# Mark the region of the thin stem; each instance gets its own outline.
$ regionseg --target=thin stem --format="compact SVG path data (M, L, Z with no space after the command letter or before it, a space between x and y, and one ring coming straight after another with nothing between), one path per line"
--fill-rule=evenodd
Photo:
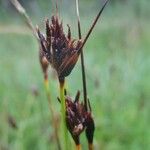
M76 150L82 150L81 147L80 143L79 145L76 145Z
M88 146L89 150L94 150L93 144L91 143L89 143Z
M85 71L84 58L84 54L82 48L81 51L81 65L82 75L83 89L84 99L84 103L86 111L88 110L87 103L87 94L86 79ZM81 29L80 21L79 8L79 2L80 1L76 0L76 10L78 21L78 35L80 40L82 38Z
M51 99L50 95L49 84L47 76L45 76L45 78L44 82L46 94L49 105L49 107L52 119L52 123L54 130L54 132L56 140L58 150L61 150L61 148L58 132L57 123L54 113L55 115L54 110L51 103Z
M28 26L32 31L34 36L35 36L38 41L39 41L39 39L37 35L37 33L32 22L30 18L26 12L25 8L20 4L18 0L10 0L10 1L14 6L19 13L24 17L26 22Z
M79 51L78 52L79 54L82 50L82 49L87 41L95 26L103 11L105 7L109 0L106 0L99 12L94 20L94 22L93 22L91 27L88 32L85 38L84 39L83 44L81 46Z
M65 87L65 79L59 79L60 89L60 93L61 107L62 119L63 121L62 122L62 126L64 141L64 150L68 150L68 133L66 123L66 108L65 97L64 93Z

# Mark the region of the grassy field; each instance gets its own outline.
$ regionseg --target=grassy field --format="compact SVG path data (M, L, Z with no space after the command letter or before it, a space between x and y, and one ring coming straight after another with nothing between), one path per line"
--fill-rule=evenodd
M91 103L96 126L95 136L94 140L95 150L150 150L150 131L149 129L150 121L149 117L150 113L150 55L150 30L149 26L150 22L145 15L137 16L136 12L131 10L126 13L125 8L122 10L108 7L101 20L96 27L85 48L85 58L88 88L88 93ZM11 23L5 20L0 22L0 150L41 150L56 149L53 136L53 131L50 120L51 115L49 111L48 104L44 90L43 77L38 60L38 46L37 42L23 23L18 23L19 21ZM78 89L82 91L80 68L80 60L72 73L68 78L68 87L70 95L74 97ZM50 70L50 85L54 109L59 116L60 112L60 105L56 98L58 94L58 82ZM85 34L89 27L94 13L90 15L82 18L83 33ZM8 122L8 118L12 118L16 120L18 128L14 129ZM87 144L83 133L82 138L83 150L87 150ZM76 27L73 26L76 20L72 23L70 18L65 19L70 23L77 35ZM122 14L116 12L122 11Z

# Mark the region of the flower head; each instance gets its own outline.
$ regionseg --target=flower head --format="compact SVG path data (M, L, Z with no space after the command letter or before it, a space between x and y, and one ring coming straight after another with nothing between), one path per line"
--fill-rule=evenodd
M84 131L85 128L86 136L89 144L93 142L93 137L95 128L94 121L92 117L91 112L86 110L85 105L81 102L79 102L80 94L79 90L77 93L74 102L70 96L66 96L66 121L67 127L74 140L77 145L80 143L79 138L80 134Z
M46 36L45 36L41 33L40 33L39 29L37 30L41 46L45 56L51 65L56 71L58 75L59 78L64 78L70 74L76 63L78 59L80 53L79 52L80 48L82 44L81 40L76 40L71 38L71 31L69 25L68 26L68 35L66 36L63 30L62 21L60 24L58 16L52 16L51 21L51 23L49 23L49 20L46 20Z

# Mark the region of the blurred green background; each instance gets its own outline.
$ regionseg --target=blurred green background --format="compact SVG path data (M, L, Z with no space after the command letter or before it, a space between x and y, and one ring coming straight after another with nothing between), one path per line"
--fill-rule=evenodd
M111 0L106 8L87 43L84 49L87 79L88 95L90 99L96 126L95 136L94 140L95 150L149 150L150 148L150 91L150 0ZM26 25L23 19L16 11L8 0L0 0L0 150L41 150L56 149L56 145L53 136L53 129L50 120L51 115L49 111L48 104L45 94L43 82L43 77L38 58L38 43ZM46 17L50 18L51 15L55 13L55 0L21 0L22 5L26 8L27 12L34 23L39 25L40 29L44 30L44 21ZM102 5L102 0L80 0L80 7L81 23L83 36L85 36L90 26L92 21ZM59 15L62 19L65 30L67 29L66 24L70 24L74 37L78 38L77 25L77 20L75 10L75 0L58 0ZM67 82L70 95L74 97L78 89L82 91L80 67L80 60L72 73L68 78ZM60 114L60 105L56 98L59 94L58 89L58 82L50 69L50 84L53 103L53 107L58 115ZM83 150L87 150L87 142L83 133L81 139ZM13 128L13 122L16 122L17 128Z

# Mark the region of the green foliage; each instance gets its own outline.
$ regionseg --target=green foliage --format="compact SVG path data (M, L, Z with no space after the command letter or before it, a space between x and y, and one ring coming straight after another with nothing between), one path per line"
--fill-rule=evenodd
M134 10L130 9L126 13L124 8L122 11L123 17L120 13L120 8L115 5L115 11L113 7L109 7L108 13L104 14L100 22L97 26L84 49L85 53L85 58L89 97L92 105L94 118L96 123L95 140L94 138L95 150L110 150L146 150L150 149L149 113L150 85L149 83L150 79L150 61L149 57L150 41L150 31L149 27L150 21L146 19L143 12L139 18ZM4 26L0 25L0 113L0 149L7 148L13 150L41 150L56 149L53 139L53 130L49 120L50 115L47 100L44 91L43 78L38 59L38 46L36 41L33 36L30 35L28 30L20 25L13 25L9 23ZM80 80L80 62L78 64L69 78L69 91L72 96L74 96L77 90L82 87ZM59 95L57 85L57 81L53 79L50 83L54 109L59 113L60 111L60 105L56 99L56 95ZM84 33L87 31L91 20L90 15L82 19L82 26ZM10 115L15 118L18 128L19 129L14 129L8 125L7 117ZM83 134L82 144L84 145L83 149L88 148ZM33 88L37 89L38 93L38 97L33 94ZM77 31L76 27L73 26L74 30Z

